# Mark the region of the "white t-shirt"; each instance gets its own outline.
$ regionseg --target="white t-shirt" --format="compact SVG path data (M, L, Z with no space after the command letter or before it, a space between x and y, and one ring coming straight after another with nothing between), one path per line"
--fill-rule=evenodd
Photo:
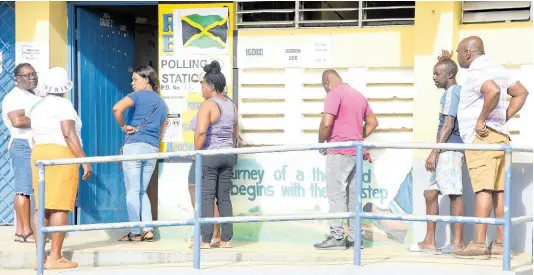
M13 127L9 118L8 117L8 113L18 110L25 110L33 105L41 99L37 96L25 90L16 87L7 94L4 98L2 102L2 118L10 133L11 137L8 144L8 149L11 146L13 139L25 139L29 141L30 147L32 144L31 140L32 136L32 132L30 128L19 128Z
M48 95L38 102L31 108L26 109L26 114L31 120L33 136L36 145L41 144L54 144L67 146L61 128L61 121L72 120L75 122L75 129L81 144L81 133L82 123L71 102L67 99L59 96L52 95Z

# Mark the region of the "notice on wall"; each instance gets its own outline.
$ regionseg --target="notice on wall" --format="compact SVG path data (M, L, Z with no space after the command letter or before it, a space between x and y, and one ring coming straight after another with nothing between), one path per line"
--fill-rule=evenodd
M203 71L203 67L215 60L217 60L221 66L221 71L228 80L230 76L231 69L230 57L226 55L187 55L185 56L164 56L160 57L160 64L159 68L160 72L160 89L162 94L166 96L175 96L186 97L190 93L201 93L201 85L199 77Z
M320 38L314 38L311 43L310 52L308 60L308 67L321 68L331 68L331 53L332 55L331 46L331 41L330 37L322 37Z
M183 131L181 115L180 113L169 113L167 116L167 121L165 131L162 140L164 142L182 142L183 140Z
M238 59L239 67L244 67L249 68L253 67L258 68L270 67L273 62L274 54L272 44L258 43L238 43Z
M305 56L304 52L305 52L304 48L305 48L303 44L295 44L278 44L277 55L278 61L281 66L286 67L300 67L304 64L303 60Z

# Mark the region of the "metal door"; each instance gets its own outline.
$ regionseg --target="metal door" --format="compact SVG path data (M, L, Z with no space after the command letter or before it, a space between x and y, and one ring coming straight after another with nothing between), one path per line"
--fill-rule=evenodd
M83 123L82 132L83 147L88 156L118 155L124 135L112 115L112 106L131 91L131 75L135 61L135 46L133 25L134 17L119 16L85 8L77 8L76 13L77 21L77 55L79 111ZM93 178L87 182L80 181L78 201L79 212L78 221L82 224L127 221L125 194L122 171L118 163L93 164Z
M1 111L1 104L5 95L15 86L15 79L13 74L15 66L15 1L0 1L0 113ZM0 119L0 224L13 224L14 220L13 209L13 176L11 170L10 157L7 146L10 136L4 121Z

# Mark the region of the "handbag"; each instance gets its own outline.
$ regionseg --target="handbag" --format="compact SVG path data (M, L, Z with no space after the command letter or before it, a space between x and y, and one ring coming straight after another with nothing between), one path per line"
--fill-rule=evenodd
M155 107L144 120L144 121L137 126L136 131L136 132L147 122L157 109L159 106L161 99L160 97ZM123 150L129 137L135 133L131 134L127 134L126 138L124 140L123 144L120 149L119 151L119 155L123 155Z

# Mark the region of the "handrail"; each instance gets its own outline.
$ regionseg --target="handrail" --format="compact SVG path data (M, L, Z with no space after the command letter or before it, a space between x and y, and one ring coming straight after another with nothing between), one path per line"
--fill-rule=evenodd
M503 271L510 271L511 228L513 224L532 222L532 216L525 216L512 218L511 209L511 174L512 152L533 152L532 146L455 144L451 143L380 143L358 142L347 142L274 146L268 147L254 147L182 152L162 153L125 156L111 156L48 160L41 160L34 163L38 168L38 216L37 261L37 274L42 275L44 270L44 250L45 246L44 233L55 232L85 231L136 227L144 225L157 226L175 226L194 225L194 254L193 265L194 269L200 269L200 224L226 223L287 221L302 220L324 220L338 218L345 218L354 219L356 232L361 232L361 219L382 220L428 221L448 223L490 224L504 225L503 254ZM504 218L455 217L451 216L376 214L362 212L362 196L356 195L356 211L352 212L304 215L268 216L229 217L215 218L202 218L200 212L200 205L202 198L202 156L283 152L328 149L335 148L356 148L356 156L362 156L364 148L383 149L434 149L460 151L464 150L479 151L505 151ZM195 213L193 219L173 221L135 222L100 224L44 227L45 189L45 166L91 163L105 163L138 160L169 159L189 157L196 157L195 166ZM357 194L362 193L363 157L357 157L355 176ZM358 249L362 234L355 234L354 265L361 265L361 249Z
M347 141L349 142L342 142L315 144L302 144L258 147L251 147L228 149L219 149L203 151L191 151L162 153L131 155L122 155L65 159L45 160L39 160L35 162L36 166L43 165L47 166L52 165L61 165L91 163L105 163L138 160L147 160L158 159L163 160L168 159L194 157L197 153L205 156L216 155L270 153L279 152L302 151L341 148L354 148L359 145L371 149L427 149L450 150L495 151L504 151L508 148L515 152L533 152L533 147L524 145L484 145L466 144L444 143L376 143Z

